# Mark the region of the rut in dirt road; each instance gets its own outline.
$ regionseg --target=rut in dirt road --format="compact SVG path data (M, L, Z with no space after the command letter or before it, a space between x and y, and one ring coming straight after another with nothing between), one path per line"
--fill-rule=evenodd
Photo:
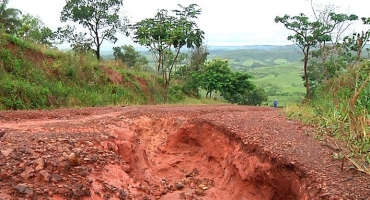
M354 199L366 196L370 190L365 188L355 191L349 184L340 181L352 174L342 174L339 169L340 163L330 160L330 152L315 140L305 134L312 129L284 118L274 109L260 107L228 106L154 106L148 107L72 109L45 111L7 112L0 114L1 123L0 128L5 133L0 139L0 199L24 198L49 199L216 199L267 199ZM369 181L368 176L355 177L356 181ZM321 163L330 164L330 170L325 166Z

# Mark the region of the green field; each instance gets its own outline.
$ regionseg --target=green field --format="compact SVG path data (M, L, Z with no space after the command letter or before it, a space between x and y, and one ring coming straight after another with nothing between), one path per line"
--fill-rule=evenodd
M305 90L301 76L302 76L303 72L302 55L296 50L294 45L289 45L287 46L267 46L245 47L219 47L215 49L210 48L209 50L208 61L216 58L227 59L231 67L235 71L240 71L248 73L254 77L252 80L256 85L263 88L267 93L270 99L264 104L272 105L273 99L278 99L280 107L295 104L301 102L305 94ZM141 51L141 54L147 57L150 66L155 66L150 52L146 51ZM205 96L205 93L201 92L201 96ZM220 97L216 93L214 97Z
M232 69L236 71L240 71L248 73L254 77L252 80L256 85L263 88L269 96L269 101L264 103L271 106L274 99L278 99L279 105L283 107L301 102L305 94L305 88L301 77L303 73L303 63L301 62L302 56L295 48L295 46L258 46L254 47L248 47L237 49L239 48L214 51L210 50L209 59L216 58L216 57L229 60Z
M247 72L254 76L253 82L258 86L262 87L268 93L269 97L269 105L271 105L274 99L278 99L279 103L279 106L284 106L294 104L300 102L304 96L305 92L301 76L303 74L302 65L300 62L296 62L292 63L288 62L288 63L267 67L263 67L251 69L247 70Z

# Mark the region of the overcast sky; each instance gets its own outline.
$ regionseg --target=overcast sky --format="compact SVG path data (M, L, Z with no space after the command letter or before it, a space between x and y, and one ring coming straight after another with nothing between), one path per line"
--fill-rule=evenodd
M276 16L283 16L284 14L295 15L302 13L311 16L312 11L308 0L206 0L124 0L124 4L123 9L131 20L131 22L136 22L146 18L152 18L160 8L169 10L177 8L177 3L186 6L192 3L197 3L202 10L202 13L197 22L199 27L205 32L205 43L210 46L231 46L254 45L280 45L291 44L286 38L291 32L285 29L282 24L276 24L274 20ZM65 0L10 0L8 7L20 9L23 13L29 13L35 16L39 16L46 25L54 30L63 25L60 21L60 14L65 3ZM313 0L314 3L325 5L329 3L339 6L338 12L352 13L362 17L370 17L370 0ZM131 40L122 36L114 46L129 44L133 44Z

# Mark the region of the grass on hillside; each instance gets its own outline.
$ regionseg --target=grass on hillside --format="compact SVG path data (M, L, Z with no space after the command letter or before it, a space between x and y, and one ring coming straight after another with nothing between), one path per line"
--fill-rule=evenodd
M285 106L300 103L303 98L305 94L305 87L304 89L301 76L303 72L302 73L302 68L301 63L297 62L298 63L286 63L278 65L273 66L256 68L247 70L247 72L254 76L253 82L258 86L262 87L267 93L269 97L268 104L270 105L274 99L278 99L279 105L285 107Z
M163 104L163 95L162 78L158 74L144 71L129 69L119 62L113 61L98 61L93 53L77 53L70 51L62 51L26 42L8 34L5 38L7 42L2 42L0 48L0 110L39 109L46 109L64 107L78 107L122 105ZM180 103L186 101L185 95L177 84L173 84L170 88L169 99L168 103ZM114 80L121 76L121 80Z

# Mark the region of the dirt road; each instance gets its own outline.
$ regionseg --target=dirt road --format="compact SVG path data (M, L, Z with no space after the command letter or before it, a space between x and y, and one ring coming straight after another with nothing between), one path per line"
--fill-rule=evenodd
M183 199L249 200L328 199L370 199L370 177L359 173L351 167L350 163L334 159L330 156L337 151L324 142L313 139L313 132L310 128L281 116L278 109L262 107L232 106L151 106L72 109L61 109L46 111L24 111L0 112L0 199L160 199L164 200Z

